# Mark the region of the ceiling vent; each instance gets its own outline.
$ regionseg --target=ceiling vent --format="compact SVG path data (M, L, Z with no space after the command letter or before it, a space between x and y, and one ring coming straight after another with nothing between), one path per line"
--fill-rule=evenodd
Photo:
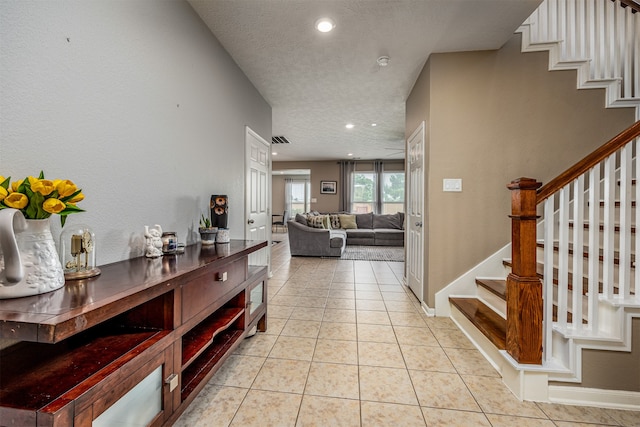
M290 142L283 136L273 136L272 139L272 144L289 144Z

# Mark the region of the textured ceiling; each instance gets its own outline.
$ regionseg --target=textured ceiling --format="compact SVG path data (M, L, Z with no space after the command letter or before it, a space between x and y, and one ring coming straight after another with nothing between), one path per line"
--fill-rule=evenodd
M499 49L542 0L188 0L194 9L272 107L273 135L286 137L291 144L272 146L278 153L274 161L346 159L349 152L361 159L404 158L405 102L419 73L431 53ZM337 24L332 32L324 34L315 30L314 24L319 17L331 17ZM387 67L379 67L375 59L383 55L391 57ZM350 130L345 128L347 122L356 126Z

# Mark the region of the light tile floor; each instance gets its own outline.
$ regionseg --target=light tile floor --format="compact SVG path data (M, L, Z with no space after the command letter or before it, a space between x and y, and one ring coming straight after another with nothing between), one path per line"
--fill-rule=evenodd
M290 257L286 240L274 246L272 261L273 276L269 283L268 331L246 339L213 377L176 423L180 427L207 426L363 426L592 426L597 425L640 426L640 412L525 402L518 401L503 384L497 373L448 318L429 318L422 312L416 299L402 284L403 263L356 261Z

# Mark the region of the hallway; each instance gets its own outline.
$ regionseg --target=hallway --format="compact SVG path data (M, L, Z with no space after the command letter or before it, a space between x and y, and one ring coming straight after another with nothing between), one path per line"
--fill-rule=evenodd
M492 367L448 318L429 318L423 313L415 297L402 285L403 263L358 261L289 257L287 235L274 235L274 240L283 240L273 246L272 259L273 278L269 281L268 331L246 339L215 375L175 425L182 427L205 426L403 426L586 426L601 425L640 426L640 412L520 402L511 394Z

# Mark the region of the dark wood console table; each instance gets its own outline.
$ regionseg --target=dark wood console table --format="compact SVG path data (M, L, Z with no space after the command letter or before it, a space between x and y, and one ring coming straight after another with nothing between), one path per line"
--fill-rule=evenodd
M0 351L0 424L26 426L71 426L110 425L112 413L125 412L128 417L137 417L151 426L172 425L228 356L253 327L266 331L267 291L267 267L248 265L249 254L266 247L266 241L233 241L229 244L208 246L193 245L187 247L185 253L152 259L142 257L101 266L102 274L94 278L67 282L62 289L41 295L0 301L0 338L21 341ZM126 404L149 414L131 414L129 410L108 410ZM151 400L151 404L129 404L139 397ZM157 390L156 394L143 391L144 387Z

